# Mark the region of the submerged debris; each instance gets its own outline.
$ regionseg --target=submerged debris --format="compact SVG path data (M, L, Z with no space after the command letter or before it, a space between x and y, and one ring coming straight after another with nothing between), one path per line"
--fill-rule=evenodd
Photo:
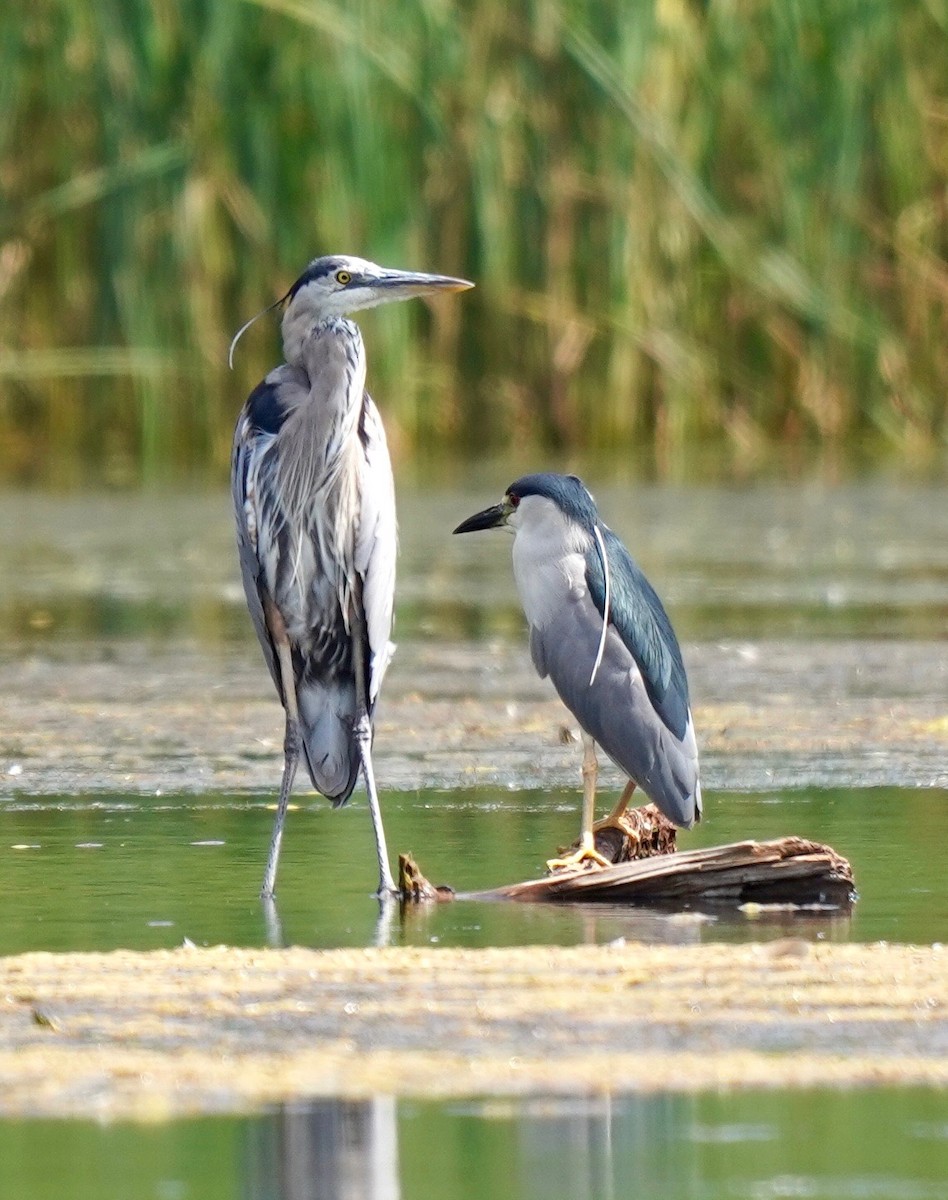
M410 853L399 855L398 891L403 902L415 902L452 900L455 895L454 890L446 885L437 886L430 883L421 872Z

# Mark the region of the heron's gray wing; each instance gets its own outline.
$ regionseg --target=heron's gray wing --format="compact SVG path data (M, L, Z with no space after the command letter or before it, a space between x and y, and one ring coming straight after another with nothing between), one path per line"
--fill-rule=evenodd
M362 593L369 643L369 705L374 708L385 671L395 648L389 640L392 628L397 544L397 531L393 475L382 420L374 403L365 392L359 426L359 435L363 453L361 465L360 492L360 514L355 547L355 566L363 582Z
M237 530L237 542L243 585L249 612L268 667L281 698L282 688L275 652L264 614L263 598L266 593L264 553L271 542L266 532L272 528L278 515L273 510L274 498L259 487L261 477L266 475L264 460L286 417L288 409L279 396L281 388L298 385L297 373L292 368L282 367L271 372L250 394L236 425L233 445L231 483Z
M600 524L609 567L610 599L609 622L639 668L649 699L669 730L679 739L683 739L690 718L688 684L678 641L660 599L624 545L608 527ZM586 583L601 620L605 602L605 578L597 546L594 542L586 554Z
M271 601L281 617L290 641L305 760L314 786L337 803L344 803L353 789L359 770L359 751L352 732L356 713L355 684L351 669L351 646L344 608L354 572L354 539L346 507L350 487L339 485L340 473L361 463L362 447L355 435L363 384L356 379L358 364L350 371L345 344L336 345L328 331L326 345L316 346L326 360L316 401L306 371L287 365L278 368L252 393L238 421L234 444L233 487L242 573L249 610L279 696L286 703L276 654L267 621ZM338 408L349 414L348 390L357 385L358 397L348 440L331 419ZM336 403L339 386L347 390L343 404Z

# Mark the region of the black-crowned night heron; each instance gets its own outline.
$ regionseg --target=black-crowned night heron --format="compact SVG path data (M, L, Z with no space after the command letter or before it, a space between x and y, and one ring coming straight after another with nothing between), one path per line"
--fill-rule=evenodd
M391 301L466 289L474 285L462 279L386 269L357 257L334 256L315 259L274 307L286 303L281 325L286 362L269 373L248 398L235 430L232 481L243 583L251 618L286 714L283 778L261 895L272 897L288 800L301 749L314 787L338 806L347 802L362 767L371 811L378 859L380 895L394 891L371 760L372 719L382 679L394 648L391 641L396 549L396 518L392 472L381 418L365 388L366 358L360 330L345 314ZM250 321L233 338L232 349Z
M551 869L606 862L595 849L593 825L597 769L596 742L629 779L616 808L601 825L619 819L637 785L673 823L689 829L702 816L697 747L689 703L687 679L677 639L661 601L621 541L600 519L593 497L577 477L541 472L511 483L502 501L462 522L455 534L506 526L514 532L513 563L516 585L529 624L531 657L541 678L548 676L582 728L584 796L580 847L574 854L550 862Z

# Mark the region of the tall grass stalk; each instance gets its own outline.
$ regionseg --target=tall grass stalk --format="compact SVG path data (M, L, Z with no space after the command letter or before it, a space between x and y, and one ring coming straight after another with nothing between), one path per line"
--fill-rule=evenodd
M509 445L579 450L648 448L658 466L674 471L692 445L718 443L728 460L752 462L775 447L875 441L895 454L945 449L948 362L948 12L941 3L902 5L886 0L512 0L360 0L101 0L92 6L40 0L0 11L0 420L0 473L41 475L46 457L122 462L133 476L175 465L224 474L233 418L244 394L279 353L273 327L262 323L244 340L234 376L223 369L231 330L282 291L312 255L344 249L390 263L466 274L479 283L475 294L430 310L405 305L367 316L372 378L397 450L501 451Z

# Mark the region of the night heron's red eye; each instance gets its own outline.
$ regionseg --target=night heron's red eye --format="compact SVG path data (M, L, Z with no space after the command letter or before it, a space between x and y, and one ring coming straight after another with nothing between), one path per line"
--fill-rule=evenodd
M519 506L521 498L517 495L512 493L509 496L509 501L512 508L516 508Z
M351 281L352 275L347 271L342 269L336 272L335 278L338 283L343 286L348 285Z

